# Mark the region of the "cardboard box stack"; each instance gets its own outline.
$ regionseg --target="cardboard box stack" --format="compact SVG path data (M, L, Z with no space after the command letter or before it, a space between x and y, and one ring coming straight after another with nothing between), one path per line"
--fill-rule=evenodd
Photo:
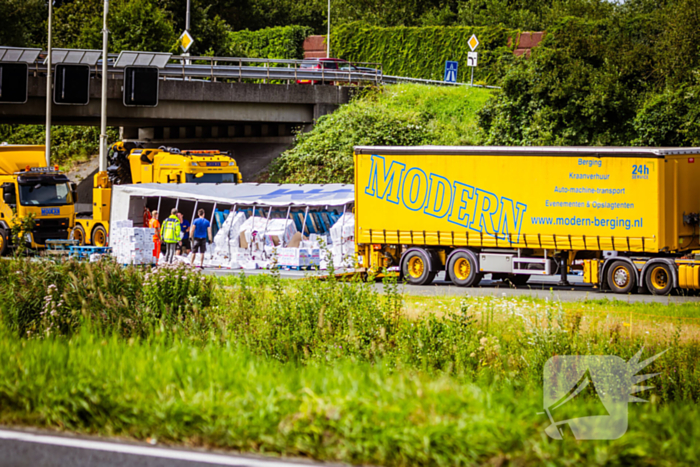
M278 262L278 266L289 267L309 267L320 266L321 259L320 256L320 249L316 248L277 248Z
M153 239L154 229L150 228L135 228L130 220L124 221L116 221L111 225L110 239L110 243L112 247L112 254L118 263L139 265L156 263L153 255L153 251L155 247Z

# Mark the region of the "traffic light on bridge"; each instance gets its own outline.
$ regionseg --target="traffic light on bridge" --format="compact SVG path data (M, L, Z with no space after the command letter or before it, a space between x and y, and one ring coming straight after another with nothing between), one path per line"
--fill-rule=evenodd
M0 62L0 103L10 103L21 104L27 102L28 88L28 65L25 63L16 63Z
M159 69L155 67L149 67L127 66L124 70L123 101L125 106L133 106L154 107L158 105L159 79Z
M53 102L58 105L86 105L89 103L90 91L90 65L59 63L55 65L53 93Z

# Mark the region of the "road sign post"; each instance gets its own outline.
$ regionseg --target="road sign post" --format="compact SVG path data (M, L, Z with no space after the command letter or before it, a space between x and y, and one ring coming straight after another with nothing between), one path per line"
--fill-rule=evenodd
M456 83L457 81L458 65L458 61L446 61L445 66L444 81L448 83Z
M473 80L474 68L477 66L478 56L477 52L468 52L467 67L468 65L471 69L471 80L470 85L474 86L473 85Z
M468 41L468 44L472 52L468 52L468 57L467 66L471 67L471 74L470 85L473 86L473 81L474 69L477 65L477 54L475 50L479 45L480 43L477 37L473 34Z

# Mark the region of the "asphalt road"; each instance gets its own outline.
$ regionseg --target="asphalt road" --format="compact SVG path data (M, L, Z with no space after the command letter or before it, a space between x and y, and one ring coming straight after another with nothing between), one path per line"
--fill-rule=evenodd
M507 286L501 281L494 281L488 280L489 275L476 287L465 288L453 286L451 282L443 281L444 273L440 273L432 285L426 286L411 286L403 283L399 290L408 295L431 296L462 296L466 295L475 296L523 296L555 299L565 301L577 301L589 299L598 299L619 300L629 302L654 303L668 304L700 301L700 296L687 296L676 294L668 296L655 296L648 294L638 294L622 295L611 293L603 293L588 285L582 284L582 276L569 275L568 280L572 286L558 286L559 277L550 276L546 277L531 277L527 285L515 288ZM292 271L284 270L280 272L282 278L300 279L312 274L324 275L324 272ZM205 269L205 273L220 276L241 274L241 270L211 269ZM244 273L249 275L270 274L268 270L245 270ZM382 284L374 284L377 288L382 289Z
M95 466L106 467L205 467L218 466L263 467L329 466L332 464L323 464L309 461L234 455L210 451L154 446L146 443L126 442L65 434L55 434L48 431L4 429L0 429L0 467L91 467Z

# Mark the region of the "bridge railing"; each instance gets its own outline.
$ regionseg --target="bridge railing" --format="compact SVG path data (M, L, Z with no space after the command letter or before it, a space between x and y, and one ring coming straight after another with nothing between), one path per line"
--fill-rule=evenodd
M393 76L383 74L382 65L378 63L362 62L347 62L342 64L343 69L313 68L303 67L314 60L269 59L240 57L172 56L164 68L160 69L160 77L164 80L203 81L229 81L274 83L353 84L365 85L369 84L380 85L407 82L434 85L465 86L469 83L448 83L444 81ZM123 75L123 69L112 66L118 54L109 54L108 75L111 79L120 79ZM47 72L44 62L45 51L29 69L29 73L40 74ZM101 61L94 68L97 75L101 74ZM474 87L497 88L493 86L476 86Z

